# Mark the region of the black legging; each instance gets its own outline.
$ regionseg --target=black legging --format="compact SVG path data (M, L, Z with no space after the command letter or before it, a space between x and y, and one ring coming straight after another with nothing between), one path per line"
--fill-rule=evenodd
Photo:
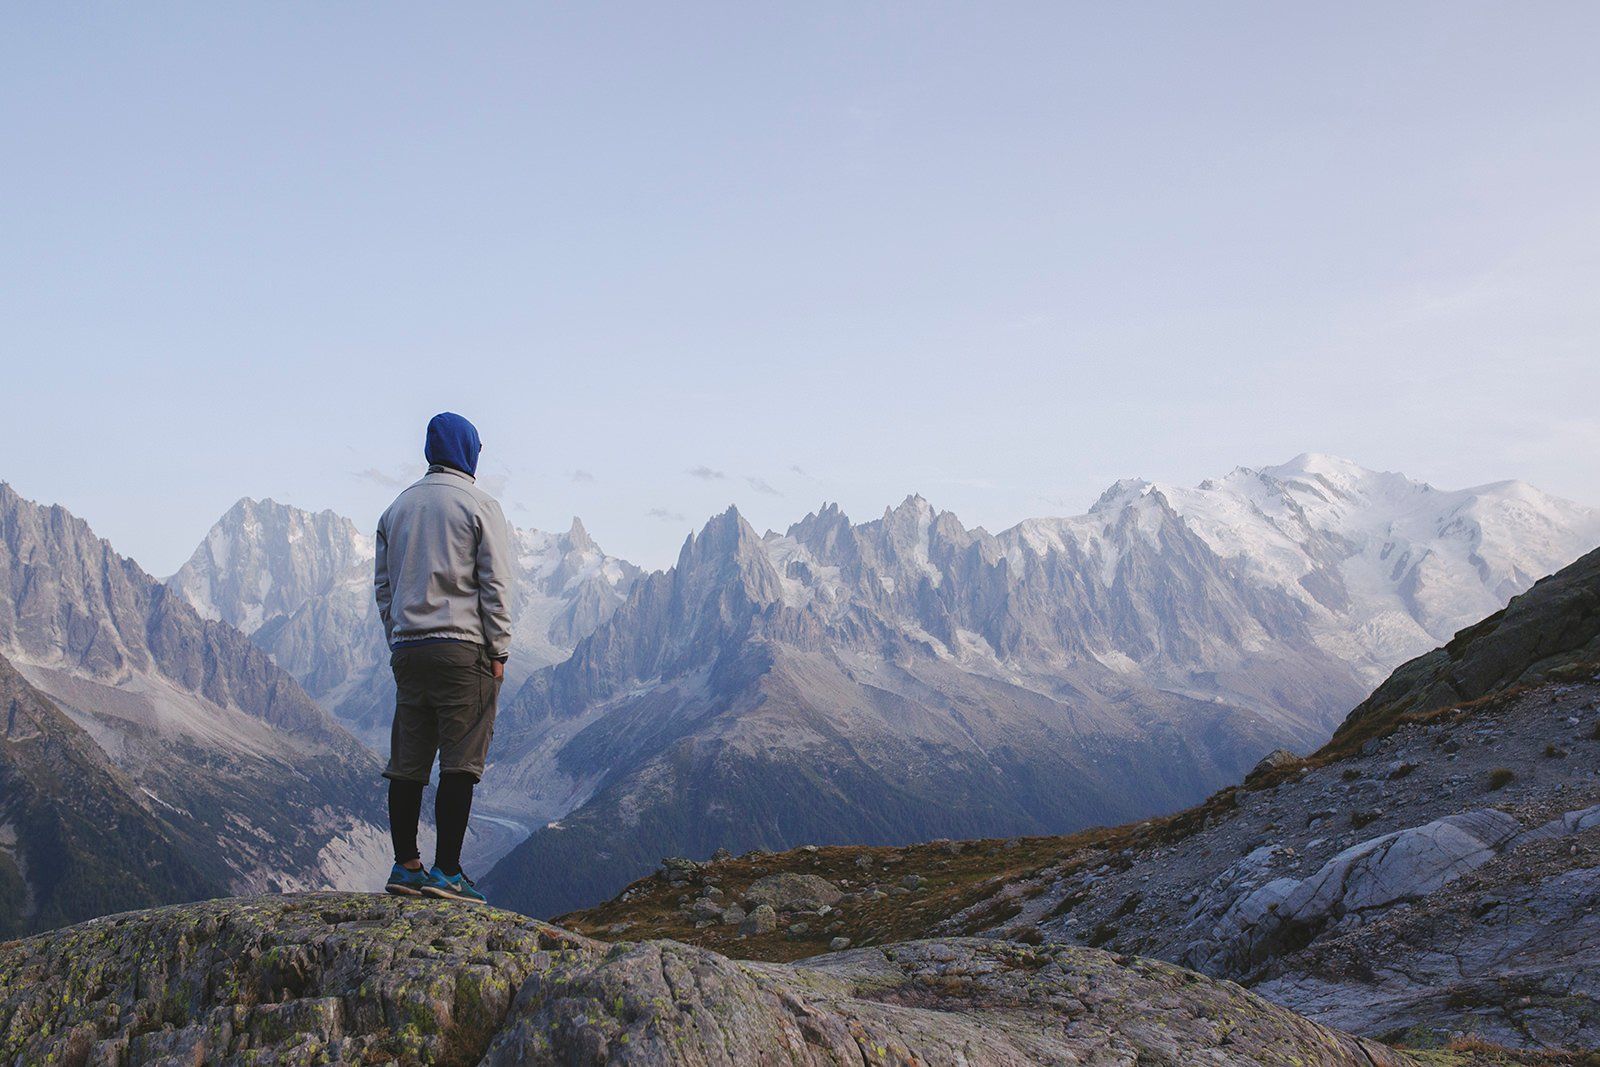
M475 778L470 773L441 773L435 800L435 817L438 833L435 865L444 873L452 875L460 872L460 853L470 814ZM420 858L417 839L424 783L390 779L388 805L395 862L401 864Z

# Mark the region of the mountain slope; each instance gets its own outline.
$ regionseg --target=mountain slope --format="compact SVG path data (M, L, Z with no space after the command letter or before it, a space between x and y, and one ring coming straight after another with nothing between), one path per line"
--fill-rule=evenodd
M0 650L23 676L80 726L137 793L135 800L161 808L162 818L202 850L195 862L236 890L369 884L387 865L378 763L241 633L224 623L203 620L183 599L121 556L64 508L35 505L0 483Z
M1402 665L1350 715L1335 734L1332 747L1341 748L1383 730L1393 729L1400 719L1483 698L1519 686L1535 684L1576 665L1600 663L1600 552L1598 548L1514 598L1506 608L1459 632L1448 644Z
M132 782L112 765L92 739L0 657L0 868L0 941L115 911L217 895L226 890L225 870L199 868L193 843L162 820L159 806L140 796Z
M1514 483L1451 493L1326 457L1308 456L1265 471L1241 471L1192 491L1121 482L1079 519L1031 520L998 535L970 529L916 497L859 526L830 505L780 534L759 537L731 510L686 543L676 568L641 581L626 605L560 664L536 675L505 711L486 785L504 809L523 801L529 821L549 822L491 873L489 884L506 902L542 915L597 899L647 870L656 855L847 841L894 843L935 836L1040 834L1175 809L1238 777L1273 746L1307 749L1321 743L1375 679L1440 627L1529 583L1535 563L1565 564L1600 527L1596 514Z

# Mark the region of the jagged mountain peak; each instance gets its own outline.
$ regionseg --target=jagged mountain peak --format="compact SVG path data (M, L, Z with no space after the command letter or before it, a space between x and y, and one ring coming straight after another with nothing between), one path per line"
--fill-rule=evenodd
M579 518L574 515L568 530L564 536L564 547L566 551L598 550L598 547Z
M1121 509L1153 488L1153 483L1141 478L1128 477L1120 479L1107 488L1090 508L1090 514L1100 514Z

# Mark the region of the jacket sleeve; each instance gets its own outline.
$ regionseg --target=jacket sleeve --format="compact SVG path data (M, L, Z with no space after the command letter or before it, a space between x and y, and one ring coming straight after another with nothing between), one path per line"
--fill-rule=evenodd
M490 500L480 509L480 526L476 565L479 594L479 611L486 645L490 656L496 659L505 659L509 654L511 627L509 600L509 582L512 570L510 538L503 512L497 502Z
M374 587L377 606L384 631L386 644L392 643L393 626L391 612L393 592L389 577L387 554L387 545L385 525L387 514L379 521L375 541Z

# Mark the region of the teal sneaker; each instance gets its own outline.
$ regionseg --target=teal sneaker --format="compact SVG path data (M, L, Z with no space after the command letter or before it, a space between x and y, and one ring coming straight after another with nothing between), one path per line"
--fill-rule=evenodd
M387 893L396 895L417 897L422 895L422 890L428 879L428 873L420 868L414 870L397 863L393 867L384 888Z
M426 879L421 886L421 894L431 897L479 903L487 903L484 895L475 888L475 883L462 872L451 875L445 875L437 865L428 872Z

